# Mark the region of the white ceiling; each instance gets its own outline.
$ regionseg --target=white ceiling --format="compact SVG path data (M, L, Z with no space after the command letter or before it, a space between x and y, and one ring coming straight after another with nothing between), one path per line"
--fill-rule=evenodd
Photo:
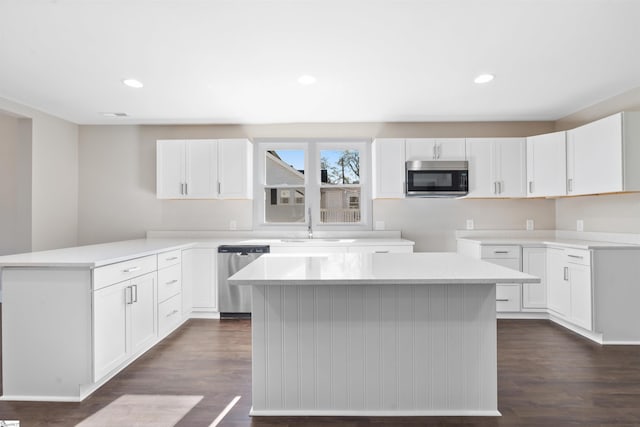
M0 96L80 124L119 123L250 123L511 120L555 120L607 98L640 86L640 0L45 0L0 0ZM473 78L483 72L493 73L497 78L485 86L474 85ZM120 82L130 76L144 82L144 89L130 89ZM304 73L314 75L319 82L310 86L298 85L297 78ZM105 118L100 112L126 112L128 118Z

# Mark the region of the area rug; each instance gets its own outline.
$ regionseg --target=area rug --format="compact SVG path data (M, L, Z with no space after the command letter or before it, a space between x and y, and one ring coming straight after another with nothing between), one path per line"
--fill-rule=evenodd
M160 427L172 427L182 418L204 397L202 396L160 395L123 395L108 405L78 424L77 427L111 427L115 426Z

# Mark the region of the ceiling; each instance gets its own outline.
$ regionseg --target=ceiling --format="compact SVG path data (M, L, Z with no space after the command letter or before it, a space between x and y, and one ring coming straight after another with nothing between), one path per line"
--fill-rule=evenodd
M555 120L640 85L639 23L640 1L632 0L81 0L0 0L0 96L79 124L148 123L246 123ZM472 81L480 73L494 73L495 80L483 86ZM124 78L136 78L145 84L140 90L122 85ZM296 81L303 74L315 75L317 83L304 86ZM103 112L125 112L129 117L103 117Z

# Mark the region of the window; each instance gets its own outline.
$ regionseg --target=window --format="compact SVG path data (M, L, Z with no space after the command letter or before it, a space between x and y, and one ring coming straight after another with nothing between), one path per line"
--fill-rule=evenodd
M369 227L370 200L366 166L369 155L370 145L363 141L300 141L280 142L272 141L257 141L257 162L255 212L255 227L279 226L291 229L306 227L310 217L314 226L330 228L335 227L343 228L348 227L361 229Z

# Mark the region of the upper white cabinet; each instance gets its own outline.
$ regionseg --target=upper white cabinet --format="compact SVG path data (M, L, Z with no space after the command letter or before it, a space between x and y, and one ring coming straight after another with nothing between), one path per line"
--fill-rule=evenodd
M526 185L525 162L526 146L524 138L475 138L466 140L467 159L469 163L469 192L468 197L526 197Z
M613 115L571 130L567 131L567 195L578 195L640 190L640 170L637 166L640 159L640 112L626 112Z
M567 194L566 181L566 131L547 134L529 137L526 140L526 145L527 197L548 197L563 196Z
M466 160L466 143L464 138L413 138L411 139L406 139L406 156L405 160L409 161L416 160Z
M372 161L373 165L372 182L372 198L404 198L405 194L404 190L405 172L405 139L386 138L374 140L372 146Z
M251 198L252 190L252 150L251 143L245 139L225 139L221 140L157 140L157 197L163 199L201 199L224 198Z

